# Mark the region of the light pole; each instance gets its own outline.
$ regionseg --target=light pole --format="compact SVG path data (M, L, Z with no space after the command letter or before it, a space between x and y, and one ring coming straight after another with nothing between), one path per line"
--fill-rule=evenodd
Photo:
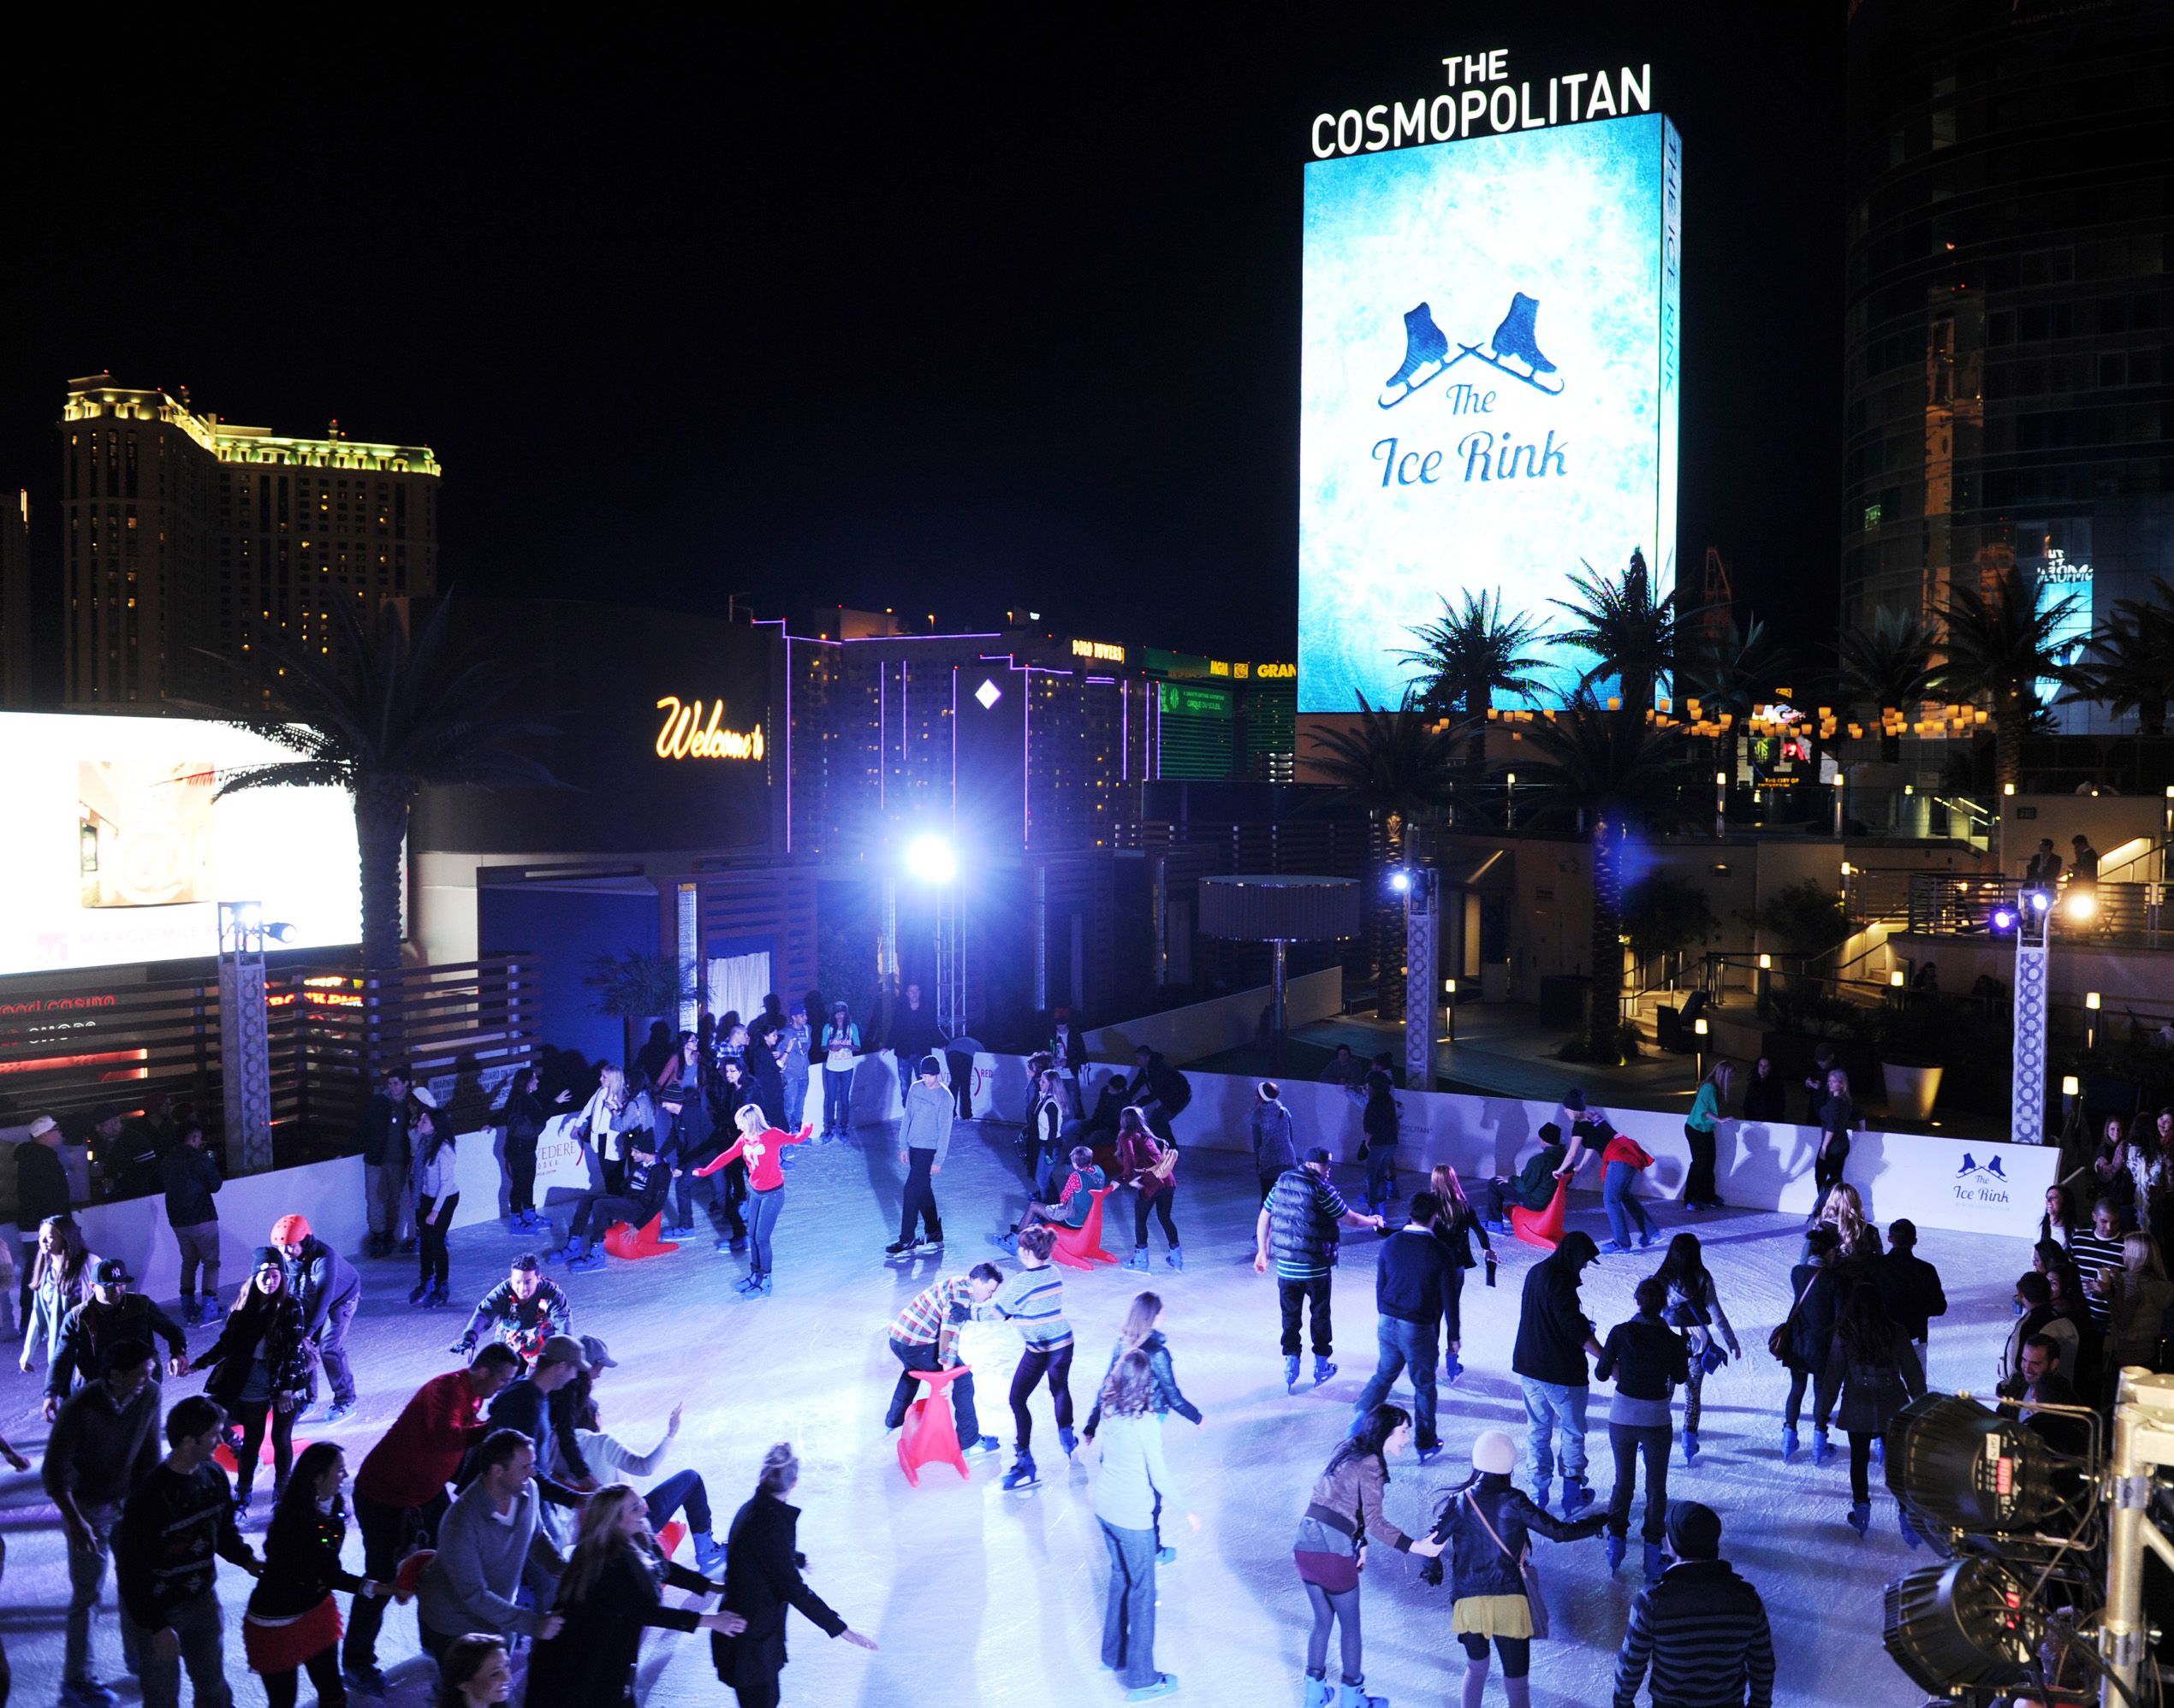
M2013 1003L2013 1066L2011 1095L2011 1141L2019 1143L2044 1143L2048 980L2052 895L2048 890L2028 890L2013 916L2017 944ZM1995 916L1996 927L2001 926L2005 909Z
M1453 976L1444 979L1444 988L1447 1040L1451 1042L1455 1042L1454 1023L1454 1006L1458 980Z
M1515 827L1514 793L1517 780L1514 770L1506 774L1506 818L1507 828L1513 832Z
M1716 771L1714 777L1714 833L1717 840L1726 839L1726 809L1727 778L1726 771Z
M268 934L259 903L222 902L217 908L222 1095L227 1168L233 1174L262 1172L274 1166L264 952Z

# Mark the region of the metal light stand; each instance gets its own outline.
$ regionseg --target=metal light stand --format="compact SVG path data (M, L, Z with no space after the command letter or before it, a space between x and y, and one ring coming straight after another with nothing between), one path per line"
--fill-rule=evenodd
M1432 1020L1437 971L1439 875L1430 867L1420 865L1411 868L1406 899L1405 1086L1411 1090L1433 1090L1434 1041Z
M2143 1557L2147 1549L2174 1571L2174 1545L2149 1514L2153 1471L2174 1466L2174 1377L2130 1366L2121 1372L2112 1433L2112 1445L2106 1493L2109 1512L2105 1609L2097 1645L2107 1672L2100 1693L2100 1708L2124 1708L2135 1702L2139 1675L2152 1635L2142 1621Z
M218 904L218 966L220 983L221 1078L227 1165L229 1174L258 1173L273 1167L272 1119L264 952L265 931L259 903Z
M2017 948L2013 1002L2013 1062L2011 1124L2012 1143L2037 1144L2043 1143L2046 1075L2049 950L2053 907L2034 905L2038 892L2027 892L2017 911Z
M941 885L936 898L936 1009L938 1026L947 1036L957 1036L967 1031L965 952L963 937L963 913L957 881Z

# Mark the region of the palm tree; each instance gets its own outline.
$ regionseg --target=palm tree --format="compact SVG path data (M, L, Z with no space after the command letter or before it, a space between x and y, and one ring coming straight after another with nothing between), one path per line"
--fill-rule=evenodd
M336 663L277 628L258 625L252 645L257 658L276 667L271 709L229 720L298 756L241 768L222 785L221 793L264 787L338 786L353 795L360 876L362 965L370 973L396 969L400 963L401 859L413 802L420 788L435 786L561 786L546 766L505 746L514 738L555 734L549 726L502 709L519 675L507 665L456 649L448 626L453 601L448 596L413 637L402 611L389 601L378 608L374 636L365 637L360 621L344 601L333 602Z
M2022 741L2041 712L2037 683L2060 676L2064 667L2056 640L2076 610L2076 598L2070 595L2041 609L2037 576L2021 566L2011 564L1988 590L1959 585L1943 610L1945 661L1937 672L1934 686L1957 699L1987 697L1994 728L1996 788L2020 784Z
M1417 647L1399 654L1399 661L1417 673L1422 703L1435 711L1462 710L1468 723L1466 771L1475 783L1484 768L1485 725L1498 695L1530 703L1543 691L1549 666L1546 659L1526 655L1525 649L1546 640L1542 630L1523 612L1506 617L1499 592L1465 590L1461 606L1453 608L1445 595L1440 618L1410 629Z
M1933 661L1937 641L1933 631L1917 616L1880 608L1874 610L1872 629L1844 631L1838 649L1841 691L1848 703L1869 708L1868 721L1881 724L1880 758L1893 764L1900 758L1900 735L1886 730L1885 714L1890 709L1904 712L1922 702L1933 691L1935 671Z
M2174 697L2174 583L2157 576L2149 600L2121 600L2114 605L2112 620L2101 625L2089 642L2086 658L2066 673L2070 689L2062 701L2088 700L2103 705L2116 717L2135 711L2141 735L2155 738L2165 733L2167 705Z
M1589 691L1582 691L1570 707L1524 732L1525 742L1539 756L1543 802L1576 812L1589 839L1592 870L1591 992L1586 1043L1592 1060L1618 1061L1621 994L1624 979L1622 936L1625 845L1633 827L1659 827L1678 820L1684 744L1679 730L1654 728L1627 700L1619 709L1602 706Z
M1737 744L1758 706L1770 698L1773 688L1786 672L1787 656L1761 620L1754 619L1747 631L1740 632L1731 616L1717 637L1702 634L1683 646L1683 673L1689 690L1700 699L1702 719L1718 721L1722 714L1729 715L1728 728L1721 739L1723 771L1732 781L1736 776Z
M1569 578L1584 602L1551 600L1574 620L1574 626L1554 637L1559 641L1586 650L1597 661L1581 676L1580 687L1589 689L1608 676L1619 679L1621 705L1642 716L1654 707L1657 686L1676 667L1680 630L1688 614L1678 610L1673 590L1659 596L1641 549L1635 549L1621 577L1608 578L1585 564L1586 575Z

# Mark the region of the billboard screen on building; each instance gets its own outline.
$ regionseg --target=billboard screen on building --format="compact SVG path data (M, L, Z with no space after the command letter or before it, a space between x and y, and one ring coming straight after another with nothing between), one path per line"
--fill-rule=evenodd
M1664 588L1674 581L1680 140L1664 116L1649 114L1316 160L1305 166L1299 546L1299 711L1331 714L1398 700L1409 674L1396 659L1412 628L1471 590L1500 591L1506 610L1548 620L1582 562L1614 572L1641 548ZM1562 696L1588 660L1564 654L1553 689Z
M288 927L280 946L311 948L359 941L359 898L352 804L339 788L273 789L219 796L220 785L236 768L291 757L254 734L214 722L150 717L0 715L0 798L8 803L9 827L0 844L0 976L213 956L217 951L217 904L254 900L268 922Z

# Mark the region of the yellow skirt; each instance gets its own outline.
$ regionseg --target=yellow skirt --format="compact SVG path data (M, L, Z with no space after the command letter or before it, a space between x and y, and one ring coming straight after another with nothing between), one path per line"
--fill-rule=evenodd
M1462 1597L1452 1604L1452 1634L1476 1634L1494 1638L1530 1639L1534 1634L1528 1597L1522 1593Z

